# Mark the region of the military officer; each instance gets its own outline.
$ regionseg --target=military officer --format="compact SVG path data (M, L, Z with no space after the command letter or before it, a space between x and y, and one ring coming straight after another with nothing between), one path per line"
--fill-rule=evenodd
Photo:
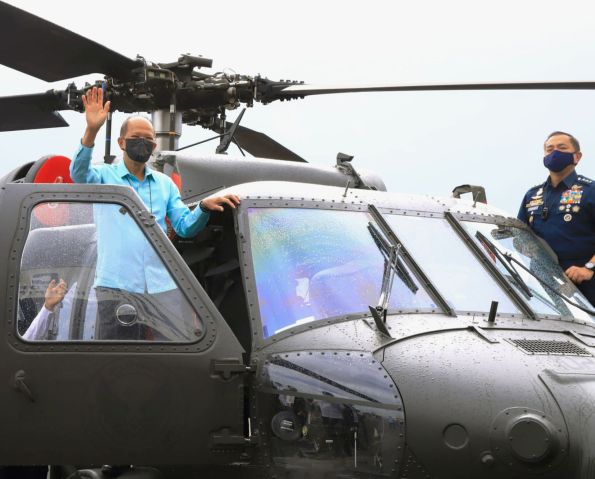
M528 224L538 236L542 237L557 254L559 263L567 275L578 287L592 304L595 305L595 279L593 279L595 266L595 185L591 179L578 175L575 169L582 157L579 143L572 135L558 131L549 134L544 144L544 165L549 171L549 175L544 183L534 186L525 194L517 217Z

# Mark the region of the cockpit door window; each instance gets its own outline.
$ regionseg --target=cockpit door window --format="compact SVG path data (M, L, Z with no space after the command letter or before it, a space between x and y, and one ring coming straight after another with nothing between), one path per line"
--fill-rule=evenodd
M107 203L97 204L77 202L42 202L33 208L21 261L19 286L17 334L25 341L113 341L196 342L204 332L202 321L178 287L172 276L125 206ZM44 306L58 296L64 299L49 309Z

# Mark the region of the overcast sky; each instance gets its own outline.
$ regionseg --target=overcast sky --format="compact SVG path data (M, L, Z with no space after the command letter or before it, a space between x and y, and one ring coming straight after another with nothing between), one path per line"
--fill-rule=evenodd
M158 3L106 0L95 2L13 0L8 2L74 31L134 59L138 53L155 62L174 62L181 52L213 58L213 72L229 68L239 73L323 84L555 81L595 81L595 4L590 1L512 0L386 1L348 2L331 0L288 2L268 0L258 2L185 0ZM547 173L542 164L544 137L553 130L569 131L579 138L584 156L578 172L595 178L595 137L593 133L595 110L595 91L500 92L433 92L344 94L315 97L251 108L244 114L243 125L265 132L312 163L333 166L338 150L356 156L353 165L380 173L389 190L449 195L454 186L464 183L485 185L489 202L514 214L527 188L544 180ZM69 128L0 133L0 176L21 164L51 153L71 156L84 129L83 115L64 111ZM1 66L1 95L25 94L65 88L69 81L48 83ZM212 132L185 125L180 146L212 136ZM80 86L101 76L73 79ZM191 151L213 152L215 144ZM123 117L116 114L114 122L118 126ZM98 147L95 156L99 159L103 153Z

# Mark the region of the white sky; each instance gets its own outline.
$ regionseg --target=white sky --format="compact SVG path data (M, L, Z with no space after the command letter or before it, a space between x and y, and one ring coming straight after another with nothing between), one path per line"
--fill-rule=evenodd
M325 84L552 81L595 81L595 30L593 24L595 5L591 1L513 0L486 1L476 0L396 0L359 2L302 0L294 3L269 0L255 2L187 0L158 3L105 0L98 2L14 0L8 2L74 31L134 59L137 53L155 62L174 62L181 52L214 58L213 72L231 68L239 73ZM380 173L389 190L449 195L454 186L464 183L482 184L487 188L488 201L515 214L526 188L544 180L547 173L542 164L542 142L549 131L562 130L574 133L581 142L584 156L578 172L595 178L595 138L592 133L595 110L595 91L538 92L446 92L374 93L312 97L296 101L256 106L245 113L242 125L265 132L312 163L333 166L338 150L356 156L353 165ZM64 111L69 128L0 133L0 176L21 164L51 153L72 155L84 127L82 114ZM0 66L1 95L27 94L65 88L70 80L48 83ZM212 132L185 125L180 146L212 136ZM102 77L96 75L75 80L78 86ZM189 151L214 151L215 143ZM116 130L123 117L116 114L114 122ZM96 148L96 158L103 156L102 148Z

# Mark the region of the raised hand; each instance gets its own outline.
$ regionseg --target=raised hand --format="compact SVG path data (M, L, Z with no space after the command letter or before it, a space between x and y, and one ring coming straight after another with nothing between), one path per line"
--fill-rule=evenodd
M85 113L87 128L82 140L83 145L89 147L93 146L96 135L105 122L109 113L111 102L107 101L104 105L103 100L103 89L97 87L93 87L84 95L82 97L83 104L85 108Z
M61 278L58 284L55 280L51 280L46 290L45 295L45 300L44 305L48 310L53 310L56 305L62 301L66 293L67 289L66 282Z

